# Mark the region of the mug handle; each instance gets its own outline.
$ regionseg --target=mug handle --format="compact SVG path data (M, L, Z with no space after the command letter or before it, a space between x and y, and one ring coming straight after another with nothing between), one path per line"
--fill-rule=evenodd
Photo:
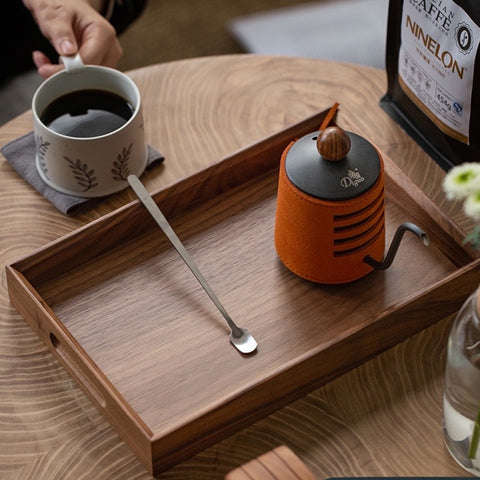
M60 56L60 60L64 65L67 72L74 72L83 69L85 66L81 58L79 53L78 53L74 56Z

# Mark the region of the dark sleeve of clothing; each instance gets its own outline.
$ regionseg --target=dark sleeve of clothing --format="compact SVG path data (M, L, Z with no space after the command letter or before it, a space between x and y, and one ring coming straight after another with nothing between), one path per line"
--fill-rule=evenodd
M122 33L141 13L145 6L147 0L115 0L112 13L109 19L112 24L115 28L118 34Z
M0 62L0 85L10 77L30 69L34 68L32 57L32 50L40 50L45 52L50 58L54 58L54 51L49 42L44 38L30 13L23 4L22 0L10 0L2 4L4 23L7 23L12 28L4 28L0 29L0 41L3 48L2 62Z

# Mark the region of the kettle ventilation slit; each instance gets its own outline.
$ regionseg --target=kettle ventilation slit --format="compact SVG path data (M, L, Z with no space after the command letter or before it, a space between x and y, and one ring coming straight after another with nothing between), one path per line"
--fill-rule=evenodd
M355 254L363 249L368 247L376 241L380 236L384 234L385 228L383 222L380 229L372 237L362 244L352 248L334 251L333 254L334 257L341 257Z
M380 225L384 225L384 216L383 212L373 225L367 225L367 229L358 234L349 237L343 238L334 239L334 246L343 246L346 244L350 244L354 242L357 242L363 238L367 238L367 243L369 238L373 235L375 235ZM365 242L362 243L365 244Z

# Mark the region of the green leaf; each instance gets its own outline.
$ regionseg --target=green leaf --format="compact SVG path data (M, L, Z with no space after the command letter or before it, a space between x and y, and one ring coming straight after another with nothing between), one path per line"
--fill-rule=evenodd
M472 231L471 233L466 236L463 243L465 244L467 243L471 244L474 249L476 249L480 248L480 225L477 225Z
M468 454L469 458L474 459L476 458L479 443L480 439L480 405L478 410L474 425L474 427L471 440Z

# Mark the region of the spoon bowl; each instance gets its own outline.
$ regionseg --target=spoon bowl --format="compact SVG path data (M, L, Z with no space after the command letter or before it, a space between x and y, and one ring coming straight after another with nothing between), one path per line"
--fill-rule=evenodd
M247 354L251 353L255 351L257 347L257 343L253 336L245 329L237 327L237 331L232 330L229 336L230 342L242 353Z

